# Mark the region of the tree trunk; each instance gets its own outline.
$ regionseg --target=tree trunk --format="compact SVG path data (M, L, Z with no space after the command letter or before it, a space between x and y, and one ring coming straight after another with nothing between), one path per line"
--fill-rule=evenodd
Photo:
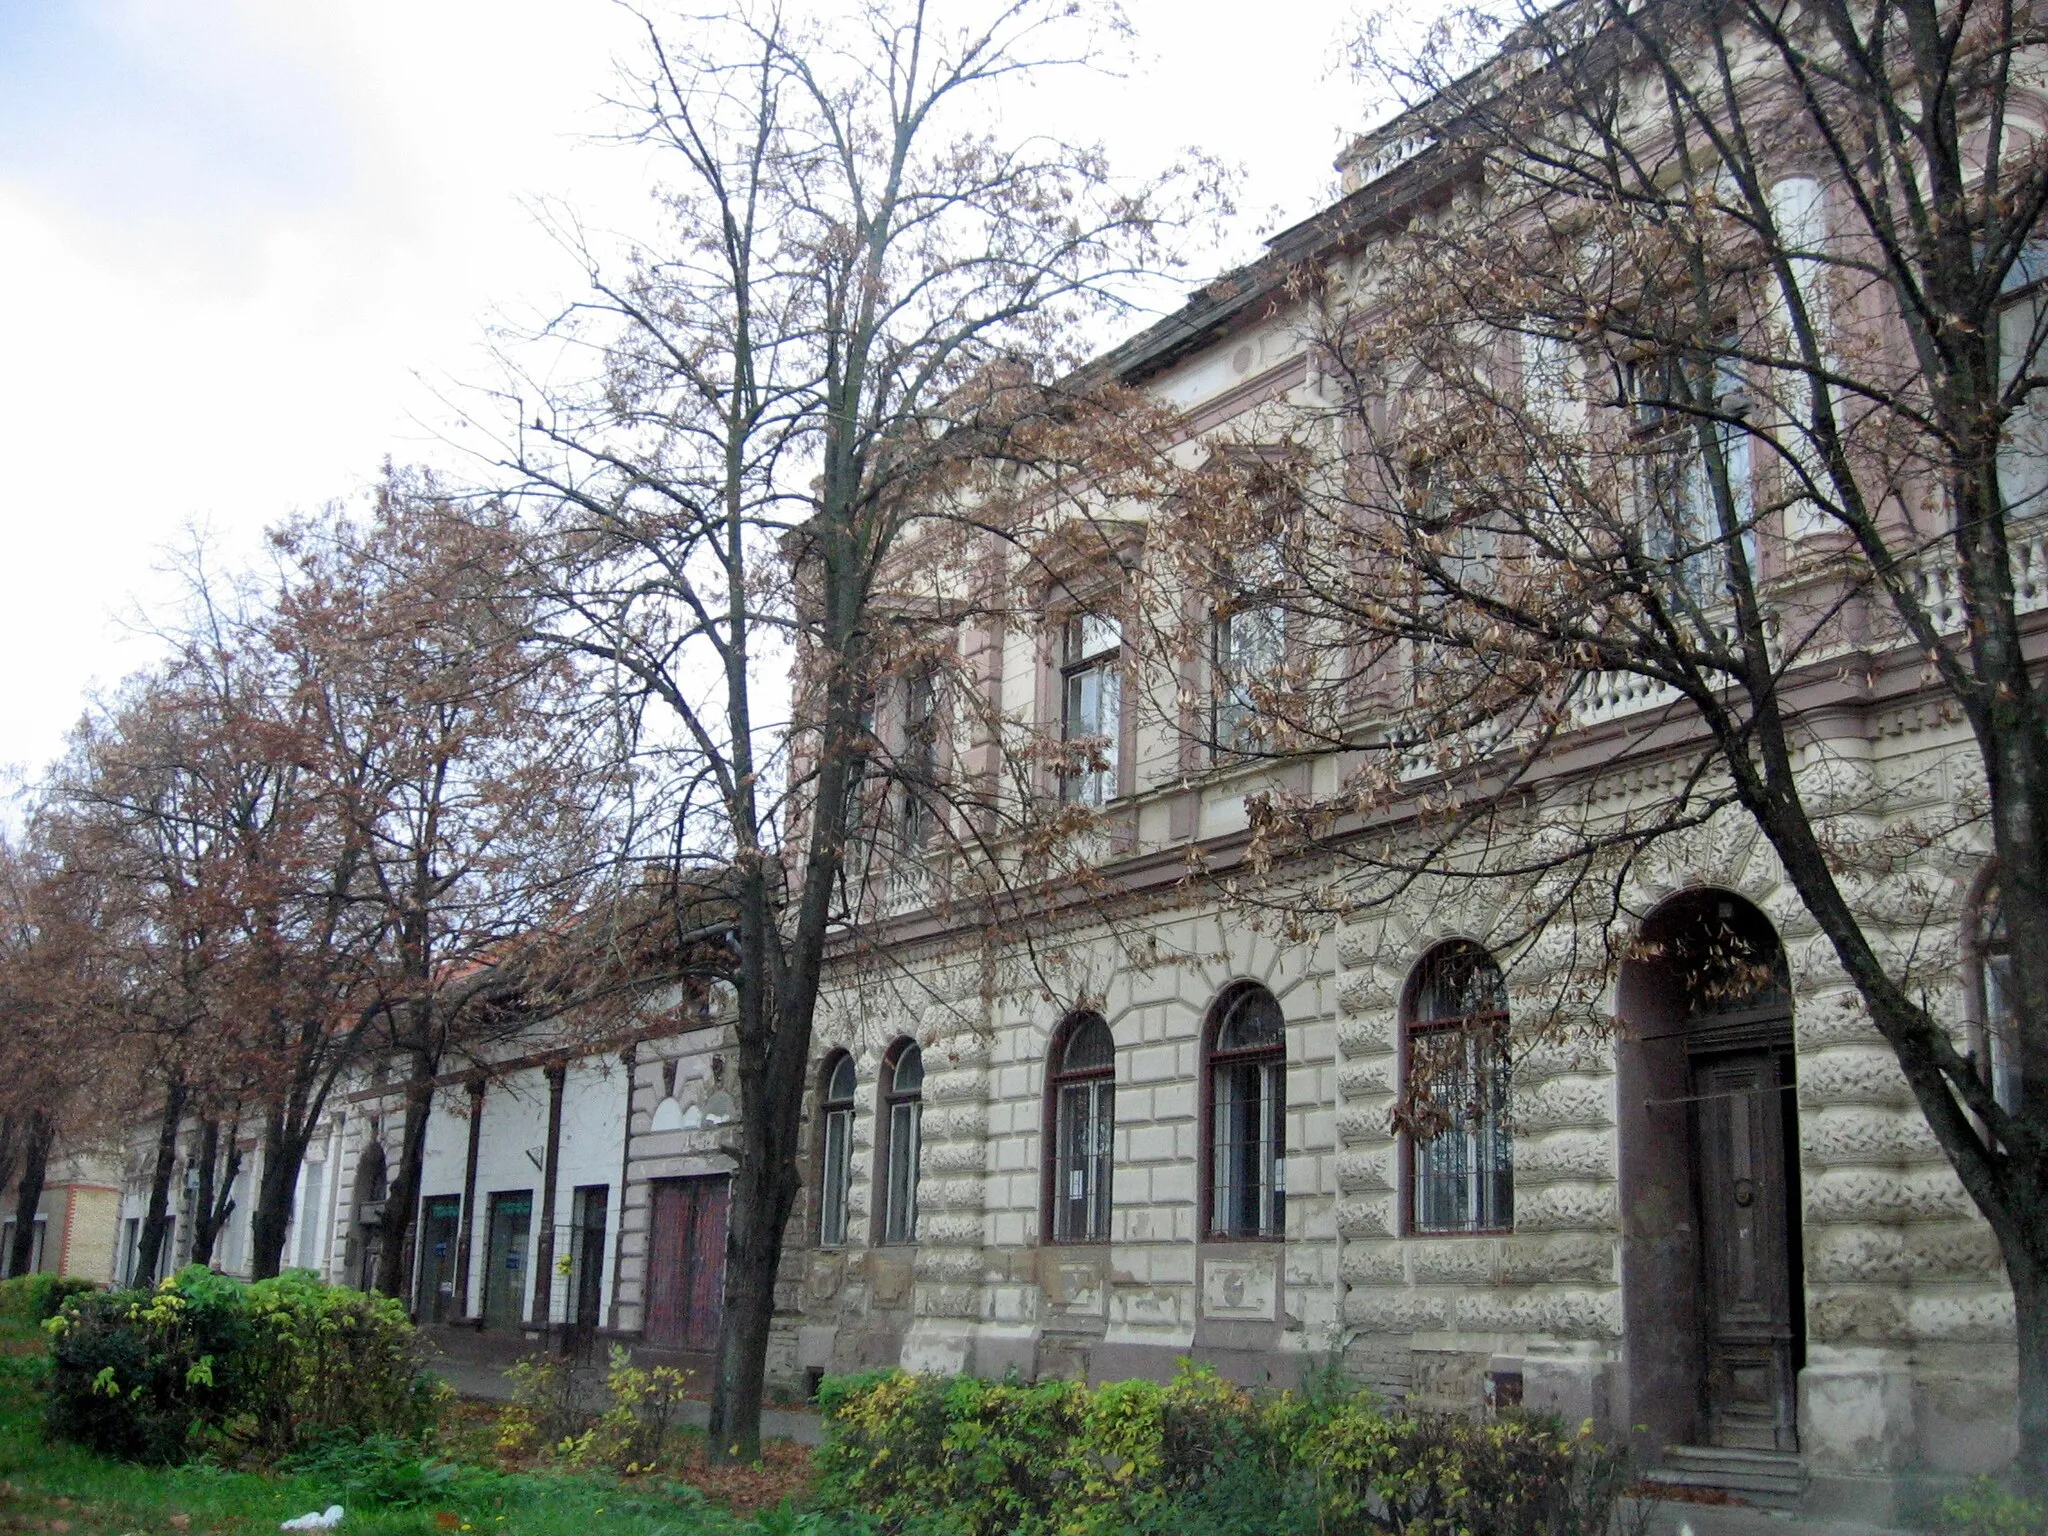
M290 1225L293 1197L308 1138L306 1129L290 1127L281 1111L273 1111L266 1117L264 1152L252 1217L251 1246L251 1277L258 1280L272 1278L280 1272L282 1256Z
M10 1277L27 1273L34 1253L35 1220L44 1188L48 1157L55 1135L54 1125L41 1111L33 1112L26 1134L15 1212L15 1229L7 1263L7 1273Z
M415 1229L423 1172L424 1152L431 1111L434 1064L423 1055L416 1055L406 1093L401 1149L396 1176L388 1184L383 1217L383 1242L373 1283L378 1291L394 1297L406 1296L412 1235Z
M2022 1488L2033 1498L2048 1500L2048 1274L2035 1264L2024 1269L2008 1261L2008 1274L2014 1297L2017 1353L2016 1368L2018 1448L2015 1470Z
M724 1288L724 1311L706 1447L713 1460L758 1461L766 1360L775 1310L775 1290L787 1220L793 1201L794 1177L784 1178L785 1159L780 1149L795 1146L796 1137L766 1134L746 1136L748 1154L738 1159L732 1178Z
M118 1277L122 1284L153 1283L160 1264L172 1174L176 1158L177 1137L189 1091L181 1075L177 1075L166 1086L165 1100L146 1207L129 1275Z
M0 1115L0 1191L13 1184L16 1167L20 1157L19 1137L22 1127L13 1115ZM4 1266L5 1255L0 1255L0 1266Z
M197 1158L199 1174L195 1197L191 1262L210 1265L219 1236L234 1208L233 1186L240 1170L241 1154L233 1128L229 1131L224 1167L220 1145L221 1127L218 1119L209 1119L204 1126Z

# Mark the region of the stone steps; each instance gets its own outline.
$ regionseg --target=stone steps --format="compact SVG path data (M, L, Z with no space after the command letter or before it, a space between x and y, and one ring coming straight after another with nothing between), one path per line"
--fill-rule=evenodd
M1789 1509L1797 1506L1806 1486L1803 1463L1797 1454L1737 1448L1667 1446L1661 1465L1646 1472L1645 1481L1666 1486L1713 1490L1761 1507Z

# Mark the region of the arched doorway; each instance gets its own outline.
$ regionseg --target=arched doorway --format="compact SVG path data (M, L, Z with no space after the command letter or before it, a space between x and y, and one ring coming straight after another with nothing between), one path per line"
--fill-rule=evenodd
M1623 965L1617 1009L1623 1022L1619 1112L1624 1216L1623 1277L1630 1423L1645 1426L1652 1455L1673 1444L1788 1453L1797 1449L1796 1390L1804 1349L1792 1007L1784 950L1769 922L1755 906L1730 892L1708 889L1673 897L1645 920L1636 951Z

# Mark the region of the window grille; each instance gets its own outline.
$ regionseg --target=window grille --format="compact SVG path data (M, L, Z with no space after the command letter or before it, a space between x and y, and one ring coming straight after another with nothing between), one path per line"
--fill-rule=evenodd
M1286 1186L1285 1145L1285 1063L1284 1020L1277 1000L1264 988L1250 984L1224 999L1210 1053L1211 1235L1233 1237L1278 1237L1284 1234Z
M822 1107L819 1239L821 1246L833 1247L845 1244L848 1226L848 1199L856 1075L851 1056L840 1052L828 1073Z
M886 1160L885 1164L883 1242L908 1243L916 1241L917 1213L917 1192L920 1158L922 1065L920 1048L906 1040L898 1048L885 1075Z
M1083 1014L1070 1021L1058 1040L1052 1082L1054 1101L1054 1155L1051 1161L1051 1196L1052 1236L1059 1242L1101 1242L1109 1239L1114 1121L1114 1043L1108 1026L1098 1015Z
M1509 1073L1506 1046L1508 1016L1504 980L1495 962L1475 945L1450 945L1425 960L1416 988L1412 1022L1407 1034L1409 1090L1427 1106L1416 1119L1426 1129L1414 1136L1411 1151L1411 1225L1417 1233L1463 1233L1508 1230L1513 1224L1512 1140L1508 1117Z

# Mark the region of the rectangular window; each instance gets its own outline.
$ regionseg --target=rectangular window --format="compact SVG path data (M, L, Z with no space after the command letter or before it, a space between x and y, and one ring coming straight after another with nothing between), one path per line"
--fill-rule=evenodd
M822 1201L820 1237L821 1246L840 1247L846 1242L848 1222L847 1195L850 1183L850 1164L854 1110L848 1105L827 1110L824 1119L823 1140Z
M1988 1065L1993 1095L1997 1103L2011 1113L2018 1113L2020 1108L2020 1066L2016 1020L2007 1000L2011 994L2009 953L2002 950L1988 955L1983 962Z
M1283 664L1285 652L1284 612L1274 604L1256 604L1232 611L1215 622L1214 657L1217 679L1214 715L1214 741L1219 752L1248 754L1271 741L1268 713L1259 703L1258 690L1271 687Z
M888 1174L885 1189L885 1222L884 1241L890 1243L910 1243L916 1239L916 1208L921 1122L921 1102L913 1099L892 1101L889 1110L888 1143Z
M914 849L927 844L936 825L935 795L938 760L938 694L936 674L927 668L912 674L905 685L904 742L900 760L903 801L902 825L905 844Z
M1638 363L1631 371L1631 393L1636 424L1648 447L1643 474L1643 551L1670 571L1670 591L1682 606L1697 611L1721 607L1729 598L1732 574L1717 488L1725 484L1735 531L1734 546L1753 579L1757 570L1749 434L1739 421L1748 406L1738 363L1727 356L1705 362L1667 356Z
M2048 258L2048 244L2029 246L2008 274L2000 318L2001 385L2009 390L2023 374L2038 374L2048 353ZM2048 394L2035 387L2009 416L1997 458L2002 502L2014 518L2030 518L2048 510Z
M1055 1240L1076 1242L1097 1242L1109 1239L1114 1085L1111 1079L1103 1078L1061 1086L1055 1108L1056 1165L1053 1210Z
M1511 1229L1513 1221L1512 1141L1507 1117L1508 1071L1504 1049L1484 1031L1460 1029L1415 1032L1410 1035L1411 1069L1428 1071L1431 1097L1452 1123L1430 1136L1417 1138L1413 1146L1413 1229L1419 1233L1464 1233Z
M1120 723L1120 626L1115 619L1093 614L1080 614L1063 624L1061 728L1062 741L1086 750L1090 758L1086 767L1069 766L1061 777L1061 794L1066 802L1100 807L1117 794Z
M1284 1063L1280 1060L1219 1062L1213 1073L1214 1148L1212 1233L1235 1237L1272 1237L1284 1232L1285 1179L1284 1142Z

